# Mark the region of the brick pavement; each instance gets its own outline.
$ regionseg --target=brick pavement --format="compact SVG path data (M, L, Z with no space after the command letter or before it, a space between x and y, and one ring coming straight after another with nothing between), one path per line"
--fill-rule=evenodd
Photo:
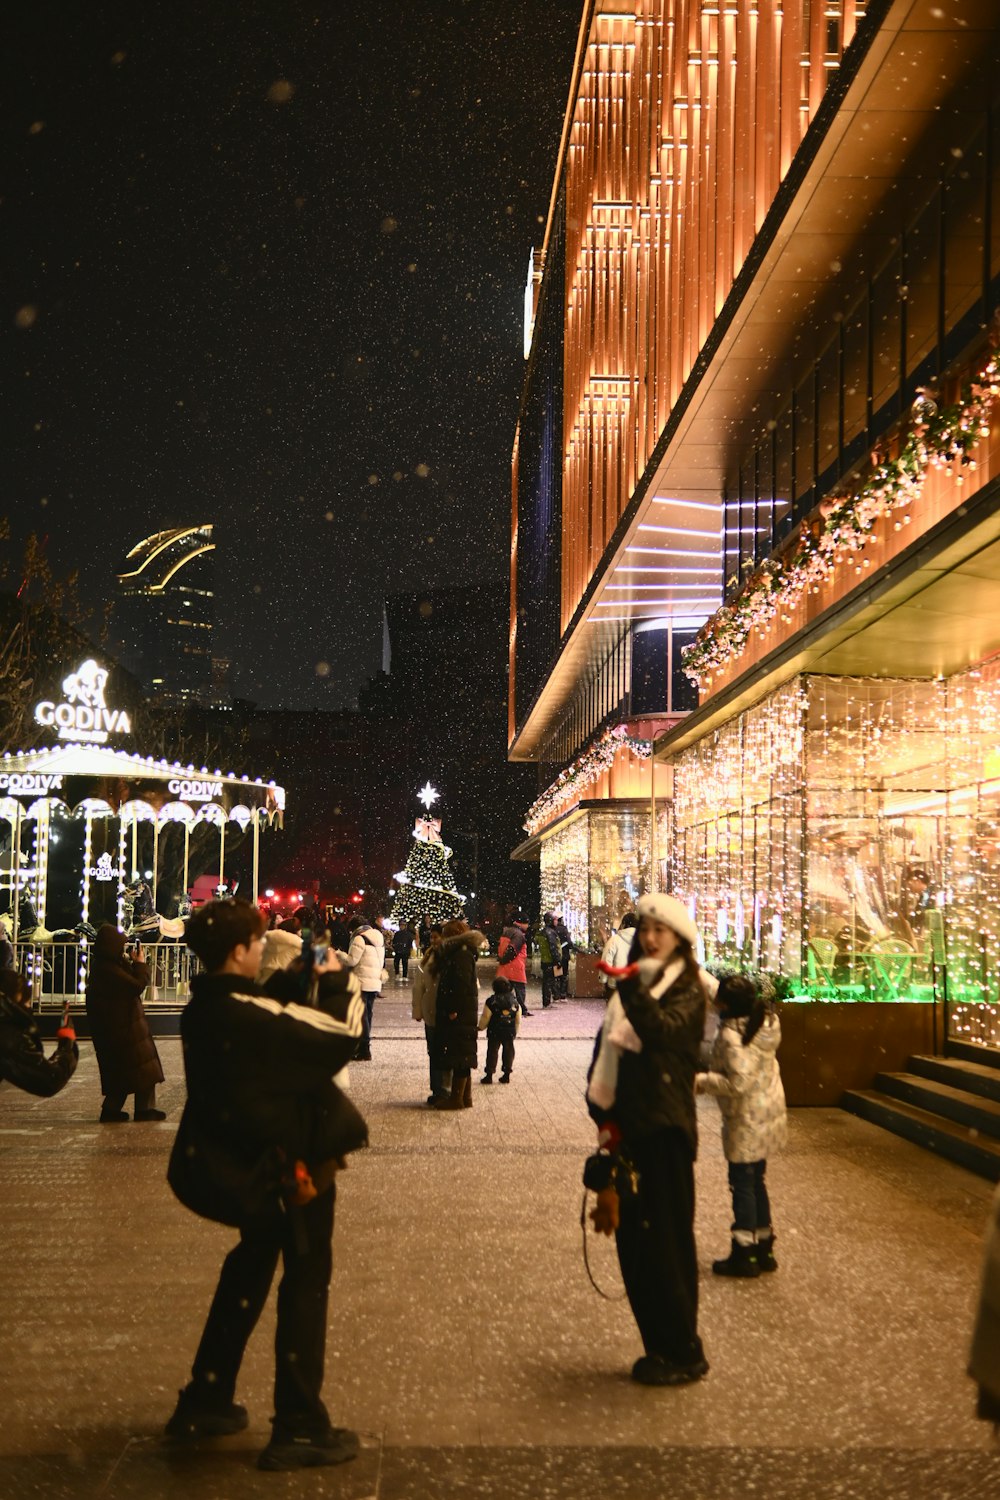
M772 1166L780 1273L755 1284L718 1282L707 1265L727 1243L728 1206L715 1105L701 1100L702 1146L698 1169L702 1328L712 1372L700 1385L675 1392L636 1389L626 1374L640 1347L624 1304L603 1303L589 1287L580 1261L579 1168L592 1136L582 1105L582 1082L601 1006L578 1001L524 1022L512 1085L475 1088L474 1110L453 1116L426 1110L426 1058L419 1029L408 1020L408 990L390 986L377 1011L373 1063L352 1067L354 1097L369 1119L373 1143L341 1180L326 1391L334 1419L360 1429L365 1448L347 1468L297 1476L261 1475L252 1464L268 1430L273 1304L250 1345L239 1395L252 1410L249 1432L194 1453L173 1454L158 1437L188 1366L230 1232L190 1217L171 1199L162 1174L183 1095L179 1043L164 1039L166 1125L97 1126L97 1065L88 1046L72 1085L52 1102L0 1090L0 1236L6 1272L0 1284L0 1497L226 1500L258 1495L532 1500L594 1494L703 1500L760 1494L772 1500L984 1499L1000 1492L1000 1456L974 1417L964 1367L989 1185L839 1111L795 1111L789 1148ZM613 1253L603 1241L593 1252L600 1280L617 1286Z

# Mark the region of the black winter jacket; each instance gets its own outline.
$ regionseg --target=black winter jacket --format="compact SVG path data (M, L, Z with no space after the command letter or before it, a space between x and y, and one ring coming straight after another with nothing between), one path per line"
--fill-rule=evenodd
M158 1053L149 1028L141 997L149 982L149 969L145 964L124 956L124 934L112 932L111 936L120 939L121 954L107 951L107 940L103 951L95 944L86 991L86 1008L99 1065L102 1094L107 1095L129 1094L154 1088L164 1077Z
M192 981L192 996L180 1019L188 1099L201 1125L251 1160L267 1147L277 1146L288 1160L317 1164L355 1148L361 1141L344 1139L342 1094L331 1078L354 1056L362 1029L363 1004L352 976L342 971L324 977L321 994L322 1009L282 1003L265 995L254 983L230 974L196 975Z
M443 940L430 954L427 962L431 973L438 976L436 1007L436 1037L443 1067L462 1071L476 1069L477 1058L479 1002L477 976L477 958L479 950L487 941L483 933L474 929Z
M706 1000L699 978L682 973L657 1000L637 978L619 981L618 992L629 1021L643 1044L640 1052L623 1051L620 1058L615 1104L609 1112L589 1103L590 1114L600 1125L610 1116L618 1126L626 1143L643 1139L668 1126L682 1130L694 1155L698 1147L693 1078L700 1067L700 1049L704 1028Z
M50 1059L45 1057L35 1018L29 1010L7 996L0 994L0 1078L33 1095L51 1098L63 1088L75 1071L78 1060L78 1044L66 1038L59 1039L56 1051Z

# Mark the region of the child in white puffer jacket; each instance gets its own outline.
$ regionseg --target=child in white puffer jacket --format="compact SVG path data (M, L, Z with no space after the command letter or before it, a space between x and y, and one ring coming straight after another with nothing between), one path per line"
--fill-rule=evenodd
M715 1274L749 1279L777 1269L773 1248L775 1239L765 1178L768 1155L785 1143L787 1109L776 1055L781 1040L780 1023L750 978L741 974L723 978L714 1001L721 1022L711 1051L710 1071L696 1075L696 1092L715 1095L722 1113L722 1134L733 1204L732 1246L728 1258L712 1263Z

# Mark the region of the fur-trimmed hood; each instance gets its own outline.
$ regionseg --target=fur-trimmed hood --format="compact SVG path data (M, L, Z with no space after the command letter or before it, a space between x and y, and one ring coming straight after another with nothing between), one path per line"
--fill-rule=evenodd
M424 963L425 968L432 974L438 973L442 957L453 952L462 947L468 947L476 957L488 941L485 934L477 929L470 929L465 932L448 938L442 938L440 942L427 953Z

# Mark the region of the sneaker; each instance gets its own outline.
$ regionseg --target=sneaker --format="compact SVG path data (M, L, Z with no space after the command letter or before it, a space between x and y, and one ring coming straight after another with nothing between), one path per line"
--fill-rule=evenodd
M324 1433L295 1435L273 1433L271 1440L258 1457L257 1468L268 1471L291 1471L299 1469L336 1465L356 1458L359 1450L357 1434L350 1430L330 1427Z
M133 1119L138 1122L155 1122L164 1121L167 1117L165 1112L155 1108L136 1112Z
M492 1085L493 1079L491 1075L484 1075L480 1081L482 1085Z
M523 1007L521 1013L523 1018L530 1018L533 1013Z
M232 1435L245 1429L248 1425L248 1412L243 1406L232 1403L216 1406L207 1406L198 1402L190 1393L189 1388L180 1391L177 1405L165 1428L165 1435L173 1440L192 1442L202 1438Z
M502 1084L509 1084L510 1080L510 1074L505 1074L500 1076L499 1082Z
M697 1382L707 1374L709 1369L708 1362L702 1358L687 1366L677 1365L657 1355L644 1355L635 1362L630 1375L634 1381L652 1387L678 1386Z

